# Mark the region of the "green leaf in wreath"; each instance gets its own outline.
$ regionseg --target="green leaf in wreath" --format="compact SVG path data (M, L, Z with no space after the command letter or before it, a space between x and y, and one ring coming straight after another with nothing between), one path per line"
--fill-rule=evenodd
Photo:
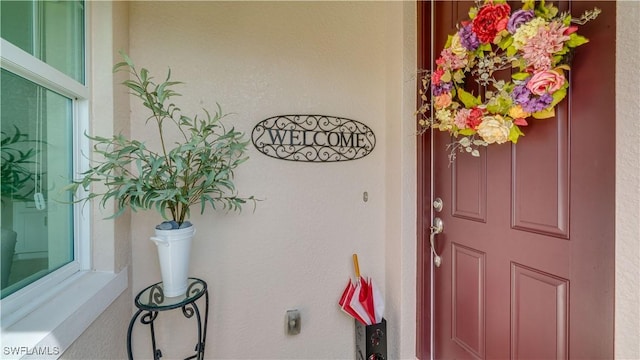
M569 40L565 43L566 46L574 48L578 46L582 45L588 42L589 42L589 40L583 36L576 34L578 33L573 33L569 36Z
M533 113L532 116L537 119L545 119L550 118L555 116L555 111L554 107L549 107L549 108Z
M553 98L552 102L550 106L553 107L561 101L563 100L567 93L567 89L565 88L561 88L552 94L552 98Z
M499 47L504 50L510 47L513 43L513 37L511 36L503 36L499 43L498 44Z
M558 8L557 8L551 4L545 4L545 0L541 0L538 5L538 6L535 11L535 15L547 19L551 19L556 16L558 12Z
M509 137L509 141L510 141L515 144L516 144L520 136L524 136L524 134L517 125L513 125L510 130Z
M441 82L443 82L447 83L451 82L452 78L451 72L448 70L444 72L444 73L441 77Z
M458 71L454 72L453 77L454 82L459 83L464 83L465 75L463 71L461 70L456 70Z
M507 113L512 106L513 105L513 101L509 95L505 92L501 92L498 96L494 96L487 104L486 108L488 112L495 114L502 114Z
M476 132L475 130L470 128L465 128L467 129L462 129L458 131L459 134L465 136L470 136L475 134Z
M475 97L470 93L461 88L458 88L458 97L463 104L464 104L465 108L473 108L473 107L481 104L481 100L480 99Z
M518 57L518 59L513 60L512 63L512 68L519 68L521 72L527 68L527 64L525 59Z
M525 0L527 1L523 1L522 11L523 10L530 10L534 9L535 5L535 0Z
M556 51L556 55L562 56L567 54L569 51L570 50L568 46L564 45L562 49L557 52Z
M528 73L524 72L518 72L520 73L516 73L512 74L512 79L517 80L518 80L522 81L526 79L530 76L532 76Z
M453 36L452 35L448 35L448 36L447 40L444 46L445 49L450 47L451 45Z
M470 7L468 15L469 15L469 19L473 19L477 16L478 10L478 8L476 7Z

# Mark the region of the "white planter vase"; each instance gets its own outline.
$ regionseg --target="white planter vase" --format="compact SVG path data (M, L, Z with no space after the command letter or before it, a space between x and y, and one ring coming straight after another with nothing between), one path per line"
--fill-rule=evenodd
M155 229L156 236L150 238L157 246L162 278L164 295L167 297L176 297L184 295L187 289L188 281L189 260L192 240L196 232L194 225L183 229L163 230Z

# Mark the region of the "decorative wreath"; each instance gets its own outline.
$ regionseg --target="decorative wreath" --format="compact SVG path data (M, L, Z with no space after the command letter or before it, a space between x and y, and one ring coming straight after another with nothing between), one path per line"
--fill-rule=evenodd
M585 12L580 18L576 19L566 12L560 13L557 7L542 1L522 1L522 7L514 11L504 0L476 0L476 6L469 9L469 19L457 25L457 32L449 36L445 46L436 61L436 71L421 71L421 105L416 112L421 130L426 131L429 127L450 133L456 139L449 145L451 161L457 151L467 152L479 157L478 147L508 142L517 143L520 136L525 136L521 128L527 126L530 119L543 119L555 116L555 106L566 96L569 85L565 72L569 70L569 59L573 49L588 42L587 38L577 34L577 28L574 24L582 25L598 16L600 9L596 8ZM472 77L483 89L479 95L464 89L468 77ZM511 80L495 79L494 74L498 71L511 69Z

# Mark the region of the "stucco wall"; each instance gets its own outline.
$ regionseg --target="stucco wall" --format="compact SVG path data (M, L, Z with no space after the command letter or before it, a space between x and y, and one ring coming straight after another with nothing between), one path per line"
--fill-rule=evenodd
M399 216L399 202L387 211L387 180L397 184L399 180L387 178L388 155L397 160L400 154L388 150L402 141L399 131L388 137L389 123L401 124L402 70L402 3L353 2L133 2L130 8L130 56L160 78L170 66L174 78L186 82L178 106L191 114L201 107L212 108L217 101L231 115L227 121L248 134L258 121L280 114L324 114L351 118L367 124L376 134L376 148L370 156L352 162L316 164L291 162L268 158L251 148L249 161L236 173L239 193L262 198L254 213L249 206L240 214L209 213L199 215L197 209L191 218L199 230L193 245L191 273L208 281L212 298L206 357L225 359L341 359L353 357L353 321L339 310L337 302L349 276L353 276L351 253L359 253L362 273L373 277L384 293L386 285L385 249L400 245L398 230L388 233L386 215ZM148 239L159 217L153 213L133 214L133 285L135 291L160 279L155 247ZM167 357L176 357L193 346L187 333L192 327L173 314L161 320L158 336ZM132 105L132 135L153 142L156 135L144 124L145 112L139 104ZM287 336L283 328L286 309L300 309L303 329L299 335ZM148 357L146 333L136 332L135 354ZM398 306L390 306L394 321L388 324L395 337L400 321ZM388 300L393 303L399 300L399 293ZM398 176L401 168L395 165L392 171ZM398 255L391 267L400 266ZM368 202L363 201L363 192L368 192Z
M617 144L616 163L616 302L615 352L617 359L640 359L640 353L640 283L640 142L640 123L639 119L640 107L640 73L637 62L640 57L640 48L638 41L640 34L640 25L637 20L640 16L640 1L618 1L617 6L616 105L616 140Z

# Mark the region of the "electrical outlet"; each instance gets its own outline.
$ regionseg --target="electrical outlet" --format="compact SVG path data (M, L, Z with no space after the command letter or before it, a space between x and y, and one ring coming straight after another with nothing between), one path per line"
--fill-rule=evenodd
M299 310L296 309L292 310L287 310L286 315L286 323L285 325L287 335L296 335L300 333L301 329L301 319Z

